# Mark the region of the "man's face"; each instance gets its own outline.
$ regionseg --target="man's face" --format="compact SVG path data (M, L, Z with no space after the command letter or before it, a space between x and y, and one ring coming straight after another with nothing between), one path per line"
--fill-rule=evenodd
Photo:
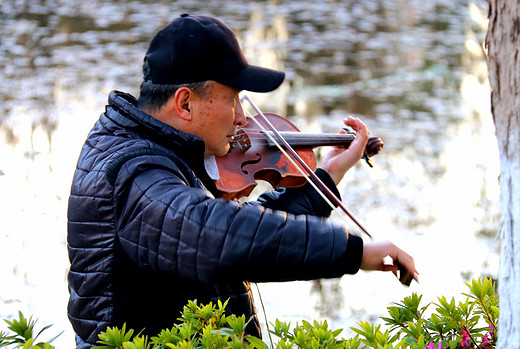
M194 134L202 139L205 143L205 156L211 155L220 156L227 154L229 150L233 135L234 135L238 126L245 125L246 122L244 112L240 101L238 95L240 91L234 88L210 80L207 92L203 95L195 95L192 101L191 110L196 127Z

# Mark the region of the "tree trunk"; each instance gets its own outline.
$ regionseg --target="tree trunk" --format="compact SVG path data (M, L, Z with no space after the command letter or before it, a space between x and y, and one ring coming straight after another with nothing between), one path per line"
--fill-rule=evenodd
M501 209L502 217L500 227L501 244L500 263L498 278L498 292L500 307L499 330L497 348L518 348L520 344L520 51L520 0L489 0L489 25L486 40L486 44L488 52L488 67L491 90L492 111L499 148L501 170L500 175Z

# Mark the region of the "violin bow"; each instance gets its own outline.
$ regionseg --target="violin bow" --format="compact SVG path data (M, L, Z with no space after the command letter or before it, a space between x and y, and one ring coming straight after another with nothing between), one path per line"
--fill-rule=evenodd
M327 203L331 207L333 211L339 207L343 211L338 211L345 213L371 240L375 240L372 236L364 227L354 215L339 199L321 180L294 150L290 145L276 129L259 108L247 95L243 94L240 100L243 101L247 101L283 145L285 149L275 140L273 136L267 132L265 133L278 148L292 163L302 174L318 193ZM396 263L400 273L398 277L399 281L404 285L409 286L411 282L415 277L397 261ZM267 131L265 127L258 122L255 118L250 118L256 123L258 127L264 131ZM292 158L286 153L285 148L296 159L300 165L299 167ZM323 192L327 193L327 196L337 205L336 208ZM349 223L346 217L342 214L339 215L348 223Z
M292 163L302 174L329 206L335 211L338 206L368 237L373 240L372 236L359 221L355 216L343 203L321 180L303 160L277 130L267 118L260 109L249 96L243 94L240 101L247 101L265 123L272 132L278 139L278 141L268 132L265 133L278 148ZM263 131L267 131L265 127L258 122L255 118L251 118ZM293 159L287 154L286 150L297 160L300 165L299 167ZM348 220L342 215L341 215L348 224ZM336 206L334 206L330 200L332 200ZM279 144L282 143L283 147ZM325 192L327 196L323 193Z

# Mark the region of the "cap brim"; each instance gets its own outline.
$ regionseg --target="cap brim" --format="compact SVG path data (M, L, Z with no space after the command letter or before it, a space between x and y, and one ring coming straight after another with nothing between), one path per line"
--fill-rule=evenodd
M270 69L251 65L249 65L237 73L230 76L215 79L217 82L243 90L254 92L269 92L275 90L281 85L285 77L285 73L280 71Z

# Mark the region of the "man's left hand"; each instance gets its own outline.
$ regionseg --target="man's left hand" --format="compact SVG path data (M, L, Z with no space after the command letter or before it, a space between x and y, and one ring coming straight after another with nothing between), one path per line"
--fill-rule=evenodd
M364 155L370 133L367 127L360 119L349 116L348 118L344 119L345 126L350 126L356 133L355 139L348 148L341 146L335 146L324 156L321 163L321 167L326 170L334 181L337 186L347 171L359 161ZM340 133L346 134L346 130L340 130Z

